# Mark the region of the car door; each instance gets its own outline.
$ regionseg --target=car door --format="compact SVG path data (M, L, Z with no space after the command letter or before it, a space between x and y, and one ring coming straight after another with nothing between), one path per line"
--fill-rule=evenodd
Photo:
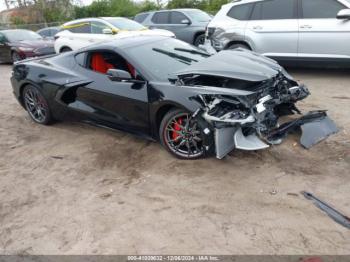
M152 24L150 25L149 26L150 29L163 29L167 30L168 27L170 22L170 12L168 11L160 11L154 13L151 19Z
M91 40L91 29L90 22L86 21L82 22L80 22L70 25L64 29L67 29L73 33L73 34L67 36L67 43L69 47L73 50L76 50L94 43Z
M166 28L164 28L170 31L171 31L175 34L177 38L181 40L192 44L193 42L193 33L191 29L191 22L190 18L183 13L179 11L171 11L170 14L170 21Z
M0 34L0 62L7 62L11 61L11 49L7 42L7 40L5 36L1 33Z
M111 39L113 38L113 34L105 34L103 30L106 29L110 29L111 33L113 31L111 27L105 23L98 21L91 21L90 26L91 24L91 33L89 36L89 42L92 44L110 40Z
M80 71L87 79L91 79L92 82L84 86L78 88L76 95L76 100L70 107L86 113L96 122L111 127L117 127L140 133L149 134L149 119L147 83L137 83L117 81L113 81L107 76L105 72L95 71L98 70L91 65L92 55L98 54L107 55L111 58L121 59L123 58L113 51L104 51L98 51L82 53L77 56L77 60L82 61L86 61L83 66L78 66ZM120 62L117 69L128 70L124 67L118 67L122 65ZM109 67L116 64L109 61ZM86 58L82 58L78 56L86 56Z
M320 58L337 58L350 57L350 50L349 46L350 38L350 21L346 19L336 19L339 10L349 8L339 1L335 0L300 0L299 3L300 9L299 32L299 57Z
M257 2L254 7L252 12L250 21L247 24L245 33L245 37L248 43L250 43L254 51L274 58L292 57L297 56L298 35L297 0L267 0L265 1Z

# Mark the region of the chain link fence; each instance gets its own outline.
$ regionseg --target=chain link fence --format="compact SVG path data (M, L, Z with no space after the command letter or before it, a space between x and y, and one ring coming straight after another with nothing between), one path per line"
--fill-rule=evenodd
M25 29L29 30L36 31L43 28L50 27L57 27L63 24L65 22L53 22L49 23L45 23L27 24L22 24L4 23L0 23L0 30L11 29Z

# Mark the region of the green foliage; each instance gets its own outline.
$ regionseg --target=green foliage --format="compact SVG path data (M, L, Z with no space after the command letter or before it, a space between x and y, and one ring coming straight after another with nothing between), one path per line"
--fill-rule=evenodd
M215 14L220 10L221 6L230 2L232 1L228 0L209 0L208 2L207 0L207 5L205 9L205 11L209 12L210 13Z
M81 7L75 6L75 14L76 18L92 17L115 16L134 17L137 13L160 9L159 2L162 1L150 0L145 0L141 2L137 1L129 0L96 0L90 5ZM182 8L196 8L201 9L210 13L214 14L220 9L222 5L228 3L230 0L169 0L167 5L165 6L167 9Z
M96 0L91 5L82 7L75 7L75 12L76 18L91 17L115 16L132 17L138 13L157 9L157 5L153 2L149 0L141 2L135 2L131 0Z
M25 24L25 22L22 18L17 16L13 16L12 18L11 16L11 23L17 26L20 26Z

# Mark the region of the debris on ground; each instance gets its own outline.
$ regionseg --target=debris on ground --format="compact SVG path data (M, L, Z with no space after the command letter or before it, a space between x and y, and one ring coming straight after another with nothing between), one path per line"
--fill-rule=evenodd
M313 201L314 204L323 211L336 222L340 224L345 227L349 228L350 230L350 218L342 214L336 210L310 193L304 191L300 192L303 194L306 199Z

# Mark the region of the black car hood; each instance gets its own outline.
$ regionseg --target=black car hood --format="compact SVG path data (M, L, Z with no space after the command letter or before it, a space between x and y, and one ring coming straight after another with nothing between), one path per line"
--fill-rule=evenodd
M189 75L201 75L218 76L255 82L267 80L277 75L277 74L284 69L273 60L260 55L253 52L241 49L234 50L225 50L213 55L210 57L193 64L174 74L180 78Z
M38 39L40 40L25 40L21 41L11 42L10 45L14 47L27 47L36 48L49 47L53 47L55 42L46 40L42 40Z

